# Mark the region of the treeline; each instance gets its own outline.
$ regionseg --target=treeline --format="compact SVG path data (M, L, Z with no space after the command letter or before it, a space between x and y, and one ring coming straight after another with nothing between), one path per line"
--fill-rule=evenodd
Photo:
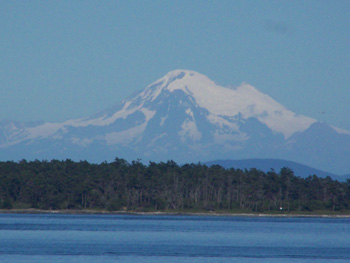
M287 211L313 211L318 210L339 211L350 210L350 179L346 182L339 182L328 178L320 178L315 175L304 178L294 175L293 171L287 168L282 168L278 173L272 170L266 173L256 169L245 170L235 169L225 169L217 165L209 167L201 164L187 164L180 166L172 161L156 163L150 162L147 166L138 161L129 162L116 158L114 162L97 164L92 164L85 161L77 162L70 160L35 161L29 162L25 160L18 162L0 162L0 208L6 209L17 208L34 208L50 210L55 209L99 209L113 211L121 210L128 211L223 211L227 212L244 211L248 212Z

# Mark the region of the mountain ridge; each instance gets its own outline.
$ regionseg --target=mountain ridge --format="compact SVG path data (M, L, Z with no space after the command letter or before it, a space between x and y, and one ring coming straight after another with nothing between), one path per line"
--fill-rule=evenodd
M69 158L77 160L99 161L112 160L117 156L131 160L140 159L154 161L172 160L185 163L218 159L277 158L287 159L338 174L350 172L350 165L346 160L350 160L350 136L348 132L319 122L314 119L294 113L267 95L250 85L245 83L233 89L220 86L205 76L194 71L182 70L174 70L157 80L135 95L108 109L97 113L90 117L73 119L62 122L50 123L24 124L17 122L0 123L0 160L12 159L44 159Z

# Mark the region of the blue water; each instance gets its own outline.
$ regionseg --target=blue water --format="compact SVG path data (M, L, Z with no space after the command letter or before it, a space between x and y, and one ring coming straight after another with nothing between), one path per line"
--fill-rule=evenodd
M350 219L310 218L272 218L188 216L143 216L121 215L73 215L51 214L0 214L0 262L61 262L95 262L236 262L350 262Z

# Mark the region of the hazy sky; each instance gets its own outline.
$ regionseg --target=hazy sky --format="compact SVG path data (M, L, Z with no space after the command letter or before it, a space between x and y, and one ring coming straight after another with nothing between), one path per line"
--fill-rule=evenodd
M130 1L25 1L1 0L0 8L0 120L8 119L22 121L61 121L73 118L89 116L119 102L174 69L188 69L200 72L223 86L237 86L244 82L249 83L295 112L324 121L341 128L350 129L350 1L260 1L217 0L213 1Z

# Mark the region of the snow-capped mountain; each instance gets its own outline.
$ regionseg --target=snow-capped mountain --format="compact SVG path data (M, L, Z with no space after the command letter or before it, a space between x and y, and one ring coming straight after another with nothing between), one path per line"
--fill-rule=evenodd
M0 160L71 158L75 160L108 161L117 157L133 160L139 158L143 160L162 161L172 159L180 163L204 161L216 159L271 158L283 158L299 162L321 169L338 173L350 172L350 137L350 133L327 125L311 118L293 113L267 95L260 92L250 85L244 83L236 88L227 88L217 85L207 77L194 71L176 70L170 72L133 97L124 101L119 105L99 113L92 117L69 120L61 123L35 123L25 124L7 121L0 124Z

